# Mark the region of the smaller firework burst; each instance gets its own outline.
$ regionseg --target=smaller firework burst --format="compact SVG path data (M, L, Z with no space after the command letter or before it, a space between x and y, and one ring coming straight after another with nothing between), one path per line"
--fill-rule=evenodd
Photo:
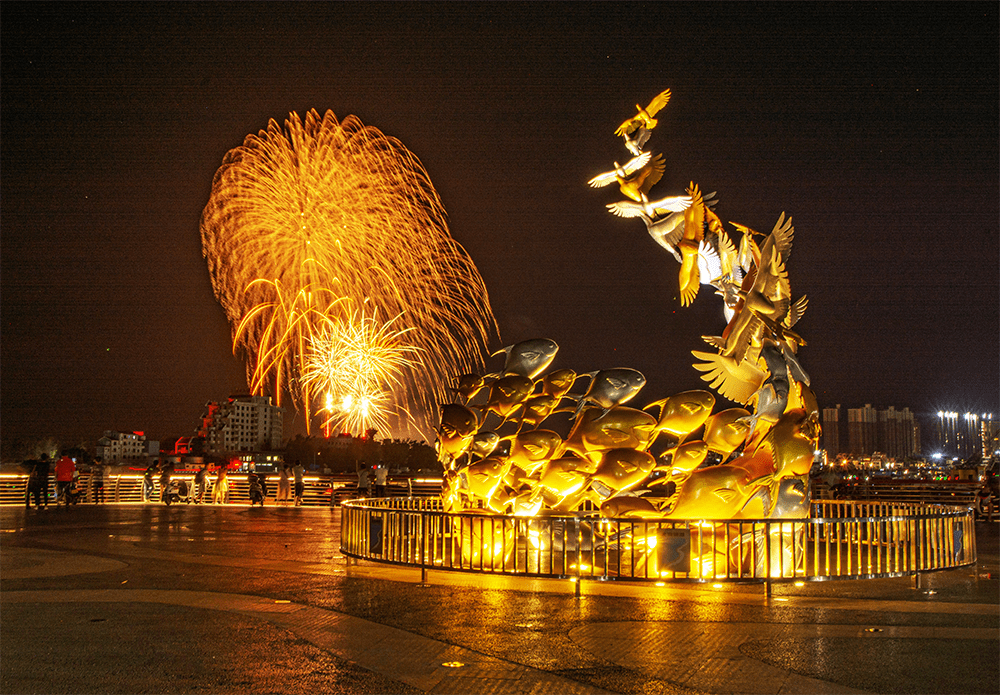
M369 315L356 311L345 317L326 316L320 329L310 337L302 377L302 385L314 400L324 404L319 410L324 413L323 428L328 431L335 426L349 432L365 433L370 428L386 431L393 401L389 389L399 384L399 376L405 369L419 363L419 349L406 343L405 338L412 328L397 329L394 325L400 314L385 322L379 322L377 308Z

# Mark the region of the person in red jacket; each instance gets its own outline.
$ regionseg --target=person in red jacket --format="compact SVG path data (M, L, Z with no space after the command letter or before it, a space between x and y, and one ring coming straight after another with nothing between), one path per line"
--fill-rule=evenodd
M69 506L69 500L68 493L73 481L76 468L74 460L67 455L63 455L56 464L57 502L61 500L65 502L66 506Z

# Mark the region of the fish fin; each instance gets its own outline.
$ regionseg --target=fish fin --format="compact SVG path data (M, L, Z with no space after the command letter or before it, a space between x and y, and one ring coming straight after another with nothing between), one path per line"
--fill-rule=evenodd
M727 505L731 503L739 495L735 490L728 488L720 488L712 492L721 499Z

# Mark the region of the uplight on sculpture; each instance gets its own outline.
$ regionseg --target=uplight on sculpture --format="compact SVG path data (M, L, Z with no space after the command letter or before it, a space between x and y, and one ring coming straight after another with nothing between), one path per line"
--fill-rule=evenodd
M793 298L787 269L794 229L783 213L767 235L733 222L730 232L715 211L717 199L692 182L684 193L653 194L666 168L662 156L644 149L671 94L667 89L616 130L631 155L588 182L593 188L616 186L626 200L607 204L608 211L623 218L641 218L650 236L679 263L678 284L681 306L691 305L706 284L722 299L725 322L719 335L704 336L710 350L694 351L695 367L712 389L688 391L641 403L646 380L637 370L621 367L585 372L562 368L549 372L559 347L550 339L529 340L504 349L505 365L489 375L467 374L454 379L454 402L443 406L436 447L445 471L443 498L445 511L532 517L558 512L617 519L796 519L808 516L808 476L820 432L817 403L796 354L805 341L792 329L806 310L806 297ZM766 549L763 528L722 525L693 541L691 537L631 537L627 540L656 573L668 560L667 545L682 543L692 559L692 576L711 576L720 563L791 566L799 538L775 543L771 557L735 557L726 544L746 533ZM501 539L470 531L476 557ZM734 401L736 406L719 405L720 398Z

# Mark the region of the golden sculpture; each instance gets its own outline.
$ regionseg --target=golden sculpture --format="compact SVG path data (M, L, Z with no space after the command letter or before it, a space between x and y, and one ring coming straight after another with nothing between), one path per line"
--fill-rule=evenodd
M654 117L671 99L667 89L615 130L635 157L587 181L595 189L615 183L630 200L606 205L618 217L642 219L650 236L679 262L678 293L681 306L690 306L705 283L722 298L725 325L721 335L703 337L716 352L693 351L694 366L719 397L745 407L717 407L717 397L707 390L686 391L630 408L647 383L641 372L623 367L580 373L566 367L545 373L557 356L558 344L545 338L526 341L504 348L504 368L484 376L469 374L459 377L453 390L464 403L443 405L437 447L445 472L444 498L446 510L522 516L560 512L616 519L730 519L801 518L807 515L808 475L820 433L816 400L796 353L806 342L792 330L808 306L805 296L793 301L787 266L794 234L791 219L782 214L766 236L738 223L729 223L741 237L735 244L715 211L715 193L706 194L692 181L684 194L649 199L652 187L662 179L665 164L661 155L641 151L657 122ZM691 550L694 576L710 575L714 562L753 562L753 558L729 558L725 540L745 532L723 527L723 536L700 540L704 547ZM485 531L471 531L469 554L491 558ZM655 535L630 540L651 549L658 543ZM649 553L645 562L658 562Z

